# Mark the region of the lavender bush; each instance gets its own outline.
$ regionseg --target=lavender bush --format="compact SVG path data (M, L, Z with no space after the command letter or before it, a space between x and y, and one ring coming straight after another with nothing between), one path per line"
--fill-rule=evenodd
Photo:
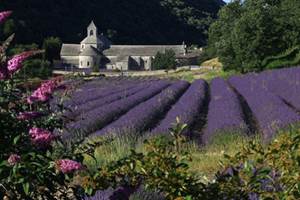
M247 133L247 126L244 120L243 110L239 101L238 97L226 82L221 78L214 78L211 83L211 99L209 105L207 120L207 124L204 132L202 136L202 142L207 144L215 134L220 131L227 131L225 132L231 131L243 133Z
M192 127L196 120L200 120L199 118L202 111L203 111L205 102L207 97L206 95L208 88L207 83L203 80L195 80L189 88L169 111L164 119L152 130L152 134L163 133L167 133L170 129L174 123L176 123L177 116L182 124L183 123L187 125L187 131L190 131Z
M102 98L96 99L98 100L89 101L83 104L76 106L73 107L75 108L71 108L71 110L63 114L66 116L70 118L74 118L78 120L79 119L81 114L88 112L98 107L98 108L105 105L121 99L126 98L146 88L147 85L145 84L141 84L137 86L132 88L131 87L128 89L125 88L125 89L119 92L117 92L111 95L106 96Z
M287 105L277 96L272 93L265 90L260 87L255 87L255 85L251 84L255 80L250 76L245 77L232 77L229 81L243 97L244 97L253 113L257 121L259 128L262 132L265 139L270 139L278 129L286 126L293 123L300 121L300 116L291 108Z
M262 88L271 92L283 99L284 101L293 107L297 110L300 111L300 68L298 67L295 67L291 68L281 69L279 70L267 71L257 75L257 77L255 77L257 87L262 87Z
M134 191L135 190L129 187L119 187L115 189L111 188L104 190L100 191L102 190L97 191L95 195L91 197L86 197L82 200L128 200L130 196Z
M144 131L152 125L156 118L157 118L164 113L172 103L174 103L177 99L186 89L189 85L188 82L182 81L178 81L167 88L157 95L145 102L137 106L131 110L114 122L110 124L101 130L94 133L91 137L101 136L108 133L122 134L125 131L129 131L133 133L140 132Z
M71 139L74 132L80 132L80 134L89 134L95 131L100 129L112 121L132 108L155 95L168 86L170 82L164 81L158 81L145 90L139 92L134 95L130 96L127 98L116 101L110 104L108 104L104 107L97 108L89 112L83 114L83 119L75 122L73 122L67 125L67 130L63 133L62 137L66 140Z

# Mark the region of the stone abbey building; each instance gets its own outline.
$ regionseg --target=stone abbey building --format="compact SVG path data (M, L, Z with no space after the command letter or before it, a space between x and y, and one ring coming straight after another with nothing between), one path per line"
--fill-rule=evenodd
M165 51L169 49L174 51L178 60L187 60L191 65L194 59L195 60L194 56L187 55L186 45L182 44L183 45L112 45L110 41L102 34L98 34L98 30L93 20L87 28L87 37L79 44L63 44L60 55L61 55L61 63L65 68L66 66L75 67L80 69L93 68L99 68L105 70L151 70L152 66L152 61L157 53L158 52L164 53Z

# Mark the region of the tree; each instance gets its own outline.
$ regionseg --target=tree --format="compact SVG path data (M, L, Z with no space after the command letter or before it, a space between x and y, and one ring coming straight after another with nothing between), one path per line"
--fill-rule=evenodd
M43 47L44 51L45 49L44 58L46 60L48 60L53 66L53 61L54 59L58 59L60 58L61 40L57 37L49 37L45 39L44 38Z
M221 9L219 13L219 18L216 22L212 24L209 30L208 50L220 58L220 60L224 65L224 69L234 69L243 72L256 71L260 71L264 69L262 63L265 58L269 56L275 56L300 44L300 2L296 0L236 0Z
M166 69L168 70L177 68L176 67L176 60L175 55L176 55L174 51L172 50L166 50L165 53L158 52L155 57L153 61L153 69L157 70L162 69Z

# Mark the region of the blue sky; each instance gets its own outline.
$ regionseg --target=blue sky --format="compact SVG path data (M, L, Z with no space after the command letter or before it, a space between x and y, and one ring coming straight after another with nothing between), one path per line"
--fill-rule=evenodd
M232 0L222 0L225 1L227 3L231 1Z

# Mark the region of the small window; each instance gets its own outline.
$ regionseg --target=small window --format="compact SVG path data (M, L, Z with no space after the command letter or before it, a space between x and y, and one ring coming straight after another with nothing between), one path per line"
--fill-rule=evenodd
M87 66L91 65L90 64L90 62L87 62Z
M82 45L82 50L84 47L84 45Z
M83 66L83 63L82 60L80 65Z
M90 36L94 35L94 31L92 30L90 30Z

